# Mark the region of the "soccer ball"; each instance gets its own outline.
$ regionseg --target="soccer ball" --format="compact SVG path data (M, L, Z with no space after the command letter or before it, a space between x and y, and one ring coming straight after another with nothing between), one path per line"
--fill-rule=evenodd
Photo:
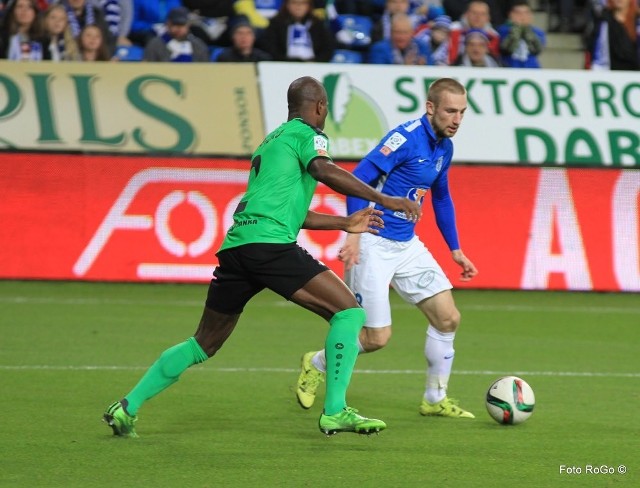
M509 424L513 425L522 423L530 417L533 411L535 404L535 398L533 390L527 382L520 378L515 376L506 376L496 380L489 388L486 395L486 407L489 414L495 421L501 424Z

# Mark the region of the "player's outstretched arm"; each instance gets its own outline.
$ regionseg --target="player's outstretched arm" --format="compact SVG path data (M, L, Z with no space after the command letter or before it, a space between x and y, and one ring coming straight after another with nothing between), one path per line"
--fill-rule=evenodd
M302 227L306 229L321 230L340 230L351 233L357 234L367 232L377 234L378 232L377 228L383 228L384 224L381 217L382 211L367 207L348 216L340 216L320 213L312 211L308 212Z
M462 270L460 280L463 281L469 281L478 274L478 271L474 264L468 259L460 249L452 251L452 258L457 264L461 266Z
M422 212L420 207L417 202L406 198L394 197L382 194L360 180L349 172L339 167L328 159L324 158L316 158L308 166L309 173L317 180L323 183L335 191L344 195L349 195L361 198L368 201L372 201L381 205L391 210L404 212L410 220L417 221L421 216Z

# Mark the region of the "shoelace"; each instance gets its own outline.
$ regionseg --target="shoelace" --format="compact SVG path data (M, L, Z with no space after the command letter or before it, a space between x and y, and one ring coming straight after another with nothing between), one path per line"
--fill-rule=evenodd
M360 417L357 412L358 412L358 410L352 407L345 407L344 411L346 416L353 417Z
M304 385L307 386L312 389L316 389L320 382L323 381L322 375L319 373L311 371L307 378L306 379Z

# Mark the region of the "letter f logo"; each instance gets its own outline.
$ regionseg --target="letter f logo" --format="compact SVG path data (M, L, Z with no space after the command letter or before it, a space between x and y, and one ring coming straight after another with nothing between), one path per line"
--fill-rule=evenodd
M420 205L422 205L422 201L428 190L428 189L417 188L413 193L412 198Z

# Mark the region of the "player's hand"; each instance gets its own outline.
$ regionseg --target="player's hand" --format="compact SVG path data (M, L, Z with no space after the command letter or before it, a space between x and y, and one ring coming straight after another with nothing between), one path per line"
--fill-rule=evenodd
M384 213L371 207L367 207L353 213L347 217L347 221L344 231L351 233L361 233L368 232L374 234L378 233L378 228L384 228L384 222L380 216Z
M384 196L386 197L382 205L390 210L404 212L404 213L408 221L417 222L420 218L422 214L422 210L417 202L403 197Z
M339 260L344 263L346 271L350 270L353 266L359 264L359 250L360 234L349 234L346 239L345 242L339 252L338 257Z
M463 281L469 281L479 273L475 266L464 254L461 250L456 250L452 252L452 258L457 264L461 266L462 270L460 280Z

